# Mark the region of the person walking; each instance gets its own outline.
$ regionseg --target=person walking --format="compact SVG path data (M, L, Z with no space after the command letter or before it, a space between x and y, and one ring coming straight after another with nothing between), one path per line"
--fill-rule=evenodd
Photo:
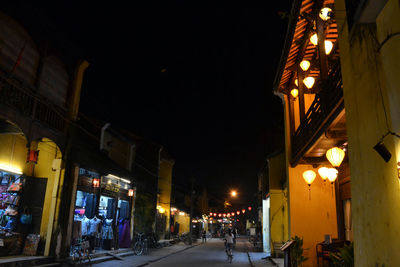
M206 232L207 231L203 230L202 235L202 243L206 243L206 238L207 240L206 236Z

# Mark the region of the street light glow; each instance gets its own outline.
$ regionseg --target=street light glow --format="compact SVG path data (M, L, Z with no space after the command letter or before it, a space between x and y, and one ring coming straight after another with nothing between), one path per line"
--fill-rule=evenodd
M236 197L237 195L237 193L234 189L232 192L231 190L231 195L232 197Z

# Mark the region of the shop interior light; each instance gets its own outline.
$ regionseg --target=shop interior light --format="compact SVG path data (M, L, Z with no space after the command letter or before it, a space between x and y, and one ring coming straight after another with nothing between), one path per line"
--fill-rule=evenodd
M184 216L185 214L185 212L181 212L183 211L179 212L180 217L181 216Z
M321 177L325 182L328 177L328 173L329 171L327 167L322 167L318 169L318 172Z
M344 150L341 150L343 149L337 147L333 147L326 152L326 157L332 165L334 167L339 167L341 164L344 158L345 154Z
M291 94L295 99L298 95L298 89L294 88L295 89L292 89L290 93L291 93Z
M310 89L313 87L313 86L315 82L315 78L314 78L310 76L308 77L306 77L303 81L303 82L309 90Z
M328 55L330 54L333 48L333 43L331 41L327 40L326 39L324 43L325 45L325 54Z
M313 45L317 45L318 43L318 37L316 33L314 34L310 37L310 40Z
M307 60L303 60L302 62L301 60L300 66L303 71L307 71L308 70L310 66L310 62Z
M20 168L6 164L2 163L0 163L0 170L16 174L20 175L22 174L22 170Z
M332 9L328 7L325 7L321 9L319 13L319 17L323 20L325 21L329 20L332 16Z

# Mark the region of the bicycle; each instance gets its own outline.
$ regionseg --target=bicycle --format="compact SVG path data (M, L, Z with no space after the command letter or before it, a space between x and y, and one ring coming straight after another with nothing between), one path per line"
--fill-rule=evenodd
M136 256L137 255L148 254L148 243L147 238L146 238L144 233L137 233L135 236L134 241L133 250Z
M149 233L148 235L147 233L147 238L149 247L159 249L157 248L161 248L161 244L157 241L157 238L155 233Z
M232 263L233 256L232 247L233 244L226 243L228 242L226 241L228 240L224 239L225 251L227 255L227 260L228 258L229 263Z
M192 240L193 241L191 237L189 232L185 233L182 233L180 237L180 241L183 241L185 245L189 245L192 244Z
M88 239L84 238L85 239L77 239L71 247L71 251L70 255L72 260L73 265L85 263L84 261L87 260L87 264L91 265L91 258L89 250L90 245Z

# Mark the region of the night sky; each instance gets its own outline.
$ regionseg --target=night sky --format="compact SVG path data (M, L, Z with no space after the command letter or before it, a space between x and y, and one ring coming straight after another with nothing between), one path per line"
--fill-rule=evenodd
M257 191L257 172L261 169L268 153L272 152L282 144L282 101L272 93L272 85L280 57L288 21L278 16L279 11L290 12L291 1L273 1L273 6L267 0L264 7L248 8L241 6L209 7L189 1L174 1L152 2L151 8L128 6L127 2L109 1L57 1L35 4L38 9L47 14L57 27L80 48L90 64L84 80L80 110L89 115L109 122L115 126L122 127L163 145L175 159L174 182L183 185L193 176L201 188L204 184L212 195L221 196L231 188L237 188L243 199L248 199L251 193Z

